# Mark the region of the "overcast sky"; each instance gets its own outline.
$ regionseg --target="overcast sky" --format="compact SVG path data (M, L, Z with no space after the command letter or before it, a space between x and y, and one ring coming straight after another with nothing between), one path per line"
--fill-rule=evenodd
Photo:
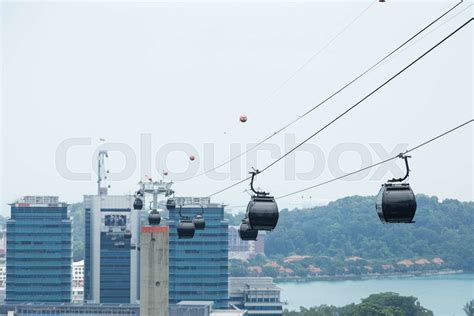
M1 4L2 45L1 154L1 210L6 214L10 202L23 195L58 195L66 202L82 201L82 195L96 193L96 179L93 171L94 153L101 144L120 143L130 147L136 160L136 167L119 151L110 151L107 163L112 177L126 166L134 172L122 180L110 181L110 193L119 194L135 191L137 181L145 174L155 177L166 168L174 180L187 168L203 170L203 163L224 162L231 154L269 135L313 106L356 76L457 2L398 2L375 3L352 25L275 93L276 89L364 9L371 2L281 2L133 3L125 2L49 3L5 2ZM277 196L324 181L386 158L395 149L412 147L473 117L473 28L472 23L310 142L310 152L297 152L294 171L307 174L295 176L289 160L279 162L259 177L257 185ZM452 19L379 67L339 95L269 141L269 145L255 155L243 156L232 164L233 178L243 178L251 166L262 168L289 149L292 141L300 142L359 100L472 16L472 2L467 1L441 22ZM469 126L412 153L410 182L415 192L446 198L473 200L473 127ZM281 208L321 203L349 195L375 195L384 180L403 175L403 165L400 161L384 169L374 169L354 178L333 183L280 201ZM225 174L199 177L189 181L176 181L174 188L178 195L205 196L235 182ZM89 180L68 180L58 168L58 146L70 138L90 139L90 144L71 148L67 153L67 166L71 172L90 174ZM214 201L234 205L246 204L248 183L244 183L214 197ZM205 143L214 145L213 155L203 153ZM239 124L240 114L247 114L248 122ZM228 173L231 167L226 166L216 171ZM180 149L163 157L167 149ZM191 153L197 157L192 163L188 157Z

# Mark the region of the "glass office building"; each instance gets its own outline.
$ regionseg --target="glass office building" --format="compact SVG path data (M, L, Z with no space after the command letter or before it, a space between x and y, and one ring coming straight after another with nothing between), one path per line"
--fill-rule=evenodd
M138 298L138 249L132 246L139 237L138 231L140 226L138 214L132 210L133 197L126 195L86 195L84 199L85 213L85 249L84 272L84 298L87 303L136 303Z
M7 246L6 263L7 267L6 292L6 302L10 303L25 302L62 302L66 303L71 301L71 275L72 253L71 235L72 225L67 213L67 204L58 201L58 197L50 196L26 196L11 205L11 217L7 222Z
M215 309L223 309L228 307L228 279L229 275L228 268L228 223L224 218L224 205L211 204L209 198L176 198L177 207L175 211L170 211L169 218L170 235L169 248L169 263L170 283L169 294L170 304L176 304L181 301L213 301ZM192 217L203 211L206 222L205 230L196 231L193 239L178 239L176 226L179 221L179 205L185 205L182 209L182 215Z

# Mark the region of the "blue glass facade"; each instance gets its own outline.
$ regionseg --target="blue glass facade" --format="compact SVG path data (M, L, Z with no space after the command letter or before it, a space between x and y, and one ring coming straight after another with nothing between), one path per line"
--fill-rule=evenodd
M126 239L122 236L113 237L109 236L102 232L101 235L101 249L100 254L101 258L100 271L100 295L101 303L130 303L130 292L131 288L130 281L130 271L131 265L130 258L130 239Z
M7 222L7 269L6 302L10 303L27 302L71 302L71 266L72 262L71 223L67 214L67 208L65 204L47 206L11 205L11 218Z
M131 264L130 239L126 239L123 234L117 233L109 233L108 230L101 224L100 239L100 251L97 253L92 253L91 248L93 234L91 234L91 212L90 208L85 208L85 241L84 294L85 300L92 300L92 260L93 256L100 255L100 283L99 287L100 297L100 303L121 303L123 304L130 303L131 282L130 278ZM100 209L101 213L119 214L130 213L130 209L123 209L115 208L113 209Z
M92 284L91 280L92 278L91 255L91 208L85 208L85 243L84 266L84 299L86 302L92 300L92 289L91 291Z
M229 300L228 295L228 223L224 218L224 206L210 206L204 207L204 215L206 222L206 229L201 231L197 230L193 239L178 239L176 228L179 218L178 210L169 213L170 220L169 263L170 283L169 294L170 304L175 304L181 301L213 301L216 309L227 308ZM196 214L201 212L201 207L187 207L182 210L182 215L192 217Z

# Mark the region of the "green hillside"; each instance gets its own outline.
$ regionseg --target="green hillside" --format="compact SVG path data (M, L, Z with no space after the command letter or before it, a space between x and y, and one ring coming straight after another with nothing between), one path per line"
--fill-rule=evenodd
M326 206L303 210L281 211L278 227L266 237L265 251L267 256L276 258L294 255L318 257L320 262L325 257L342 259L356 256L377 262L393 260L441 257L445 262L444 267L469 271L474 270L474 203L454 200L445 200L441 202L435 197L428 197L424 195L417 195L418 207L414 224L382 224L379 220L374 207L375 198L357 196L347 197L330 203Z

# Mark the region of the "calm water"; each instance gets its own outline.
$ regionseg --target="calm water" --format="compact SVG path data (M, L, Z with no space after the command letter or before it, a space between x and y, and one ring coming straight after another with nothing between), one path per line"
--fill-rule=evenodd
M474 274L459 274L457 275L435 276L424 277L379 279L351 281L319 281L303 283L298 283L290 282L277 284L283 289L282 294L282 300L289 302L286 308L293 310L299 310L299 306L309 307L324 304L328 305L341 306L352 303L359 303L361 298L364 298L374 293L385 292L395 292L405 296L414 296L418 298L421 305L433 311L435 315L447 316L450 315L456 315L464 316L465 314L462 310L463 305L468 301L474 298Z

